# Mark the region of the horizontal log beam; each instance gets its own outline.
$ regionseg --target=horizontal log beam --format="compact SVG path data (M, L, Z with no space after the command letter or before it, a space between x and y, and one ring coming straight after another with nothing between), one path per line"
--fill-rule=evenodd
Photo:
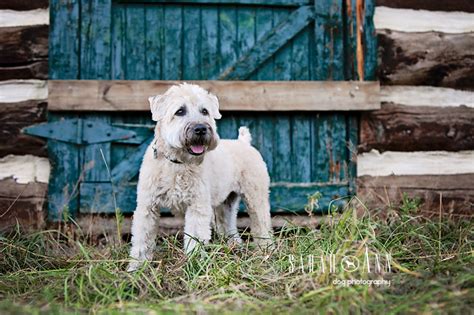
M445 216L452 216L457 218L467 216L474 217L474 189L472 185L474 181L474 174L461 174L459 175L428 175L406 176L384 176L380 177L362 176L357 179L358 192L358 196L365 204L369 209L384 208L392 208L402 202L404 193L411 198L419 198L422 203L421 210L430 215L439 215L441 206L441 214Z
M425 85L456 88L461 89L474 90L474 39L474 33L460 34L446 34L434 32L424 33L410 33L382 30L378 30L379 55L381 59L379 69L379 77L382 84L391 85Z
M474 1L470 0L453 0L445 1L423 0L376 0L376 5L394 8L413 9L419 10L442 11L459 11L470 12L474 13Z
M43 228L45 224L45 215L44 206L46 202L47 188L48 184L44 183L32 182L25 184L20 184L11 178L0 180L0 232L15 230L17 223L25 230L36 230Z
M357 172L358 176L378 176L401 175L446 175L474 173L474 150L454 152L440 151L401 152L389 151L382 153L375 150L357 155Z
M382 103L392 103L410 106L450 107L456 107L461 106L470 107L474 107L474 92L470 91L465 91L448 88L425 86L382 86L380 94L380 99Z
M0 27L26 26L29 25L49 25L49 9L37 9L35 10L26 11L6 10L0 10Z
M29 63L23 65L11 66L0 66L0 81L18 79L35 79L46 80L48 77L48 60L40 60L42 61L37 61Z
M49 2L49 0L4 0L0 1L0 9L5 9L22 11L27 10L41 9L48 8Z
M19 184L25 184L38 182L43 183L48 183L50 172L50 164L47 158L30 155L10 155L0 159L0 180L12 178Z
M47 82L39 80L12 80L8 81L0 81L0 107L2 103L10 103L21 102L31 100L46 100L48 97Z
M46 25L36 25L34 26L28 26L6 27L0 28L0 52L1 50L0 66L13 66L24 65L36 61L43 61L48 59L48 35L49 27Z
M474 150L474 108L462 107L449 108L418 106L406 106L394 104L382 104L382 109L361 114L360 141L359 152L367 152L373 149L380 151L420 151L443 150L449 151Z
M46 121L46 114L47 102L31 100L17 103L4 103L0 104L0 157L12 154L22 155L29 154L43 156L47 156L46 147L46 141L43 139L27 135L21 132L22 128Z
M376 7L374 18L374 23L377 30L382 29L388 29L396 31L409 32L427 32L434 31L446 33L466 33L474 31L474 13L458 12L446 12L404 9L396 9L384 7Z
M317 81L276 81L189 81L188 82L198 84L216 95L220 101L221 110L226 111L328 111L371 110L380 108L379 97L379 82L339 82ZM48 84L49 90L48 107L49 111L149 111L149 105L147 100L149 96L164 93L170 86L181 83L177 81L111 81L89 80L50 80Z

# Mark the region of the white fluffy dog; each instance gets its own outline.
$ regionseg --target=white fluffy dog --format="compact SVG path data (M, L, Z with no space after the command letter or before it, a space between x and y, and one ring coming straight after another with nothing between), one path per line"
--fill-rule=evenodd
M251 135L246 127L239 128L239 136L237 140L220 140L217 132L215 120L220 118L218 99L199 86L185 83L171 88L164 94L149 98L153 120L157 122L154 140L145 153L140 171L137 192L137 207L134 213L132 228L132 241L130 271L136 270L144 260L152 260L155 245L160 207L170 208L174 216L184 216L184 249L189 254L199 243L207 243L211 237L211 226L219 233L225 234L232 242L241 242L237 229L236 222L239 203L242 197L246 205L251 221L251 231L255 242L259 245L270 245L272 235L269 200L269 177L265 163L257 150L251 146Z

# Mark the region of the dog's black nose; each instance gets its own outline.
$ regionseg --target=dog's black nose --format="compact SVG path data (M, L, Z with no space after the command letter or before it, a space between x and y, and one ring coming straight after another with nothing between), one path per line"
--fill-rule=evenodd
M194 129L193 128L195 134L201 136L205 135L207 132L207 128L206 126L202 124L199 124L195 126Z

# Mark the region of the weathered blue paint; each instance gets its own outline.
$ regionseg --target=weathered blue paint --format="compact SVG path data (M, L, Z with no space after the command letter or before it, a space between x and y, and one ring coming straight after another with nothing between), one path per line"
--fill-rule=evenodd
M288 42L305 27L307 26L314 16L314 11L312 6L303 6L294 12L285 20L280 23L260 40L250 51L250 52L244 55L235 63L231 65L220 74L218 78L222 80L242 80L246 79L264 62L269 58L278 50Z
M196 1L134 0L80 0L51 0L50 77L54 79L136 79L187 80L212 78L266 80L344 80L357 79L355 7L356 0L345 1L341 0L200 0ZM357 142L358 118L356 113L297 113L255 113L225 112L217 127L222 138L236 138L238 126L249 126L253 136L253 143L262 154L272 179L271 199L273 211L302 211L309 195L319 190L322 194L320 211L326 209L331 199L354 194L356 170L355 151ZM120 209L125 212L134 211L137 175L144 151L151 140L154 125L148 113L101 113L87 112L78 116L65 113L49 113L49 122L58 122L48 145L53 168L50 184L50 219L59 220L65 208L69 213L115 212L114 196ZM376 44L372 19L374 0L365 0L364 23L364 78L375 78ZM73 119L94 123L91 132L64 127ZM49 136L43 126L29 130L43 137Z
M116 183L127 182L131 180L138 174L142 159L149 145L152 141L154 137L150 137L140 145L133 153L126 157L117 164L114 168L111 173L111 179L112 183Z
M50 30L48 59L49 61L49 79L75 79L79 78L79 57L80 53L79 49L80 45L79 36L80 22L79 18L80 14L79 5L80 0L50 0Z

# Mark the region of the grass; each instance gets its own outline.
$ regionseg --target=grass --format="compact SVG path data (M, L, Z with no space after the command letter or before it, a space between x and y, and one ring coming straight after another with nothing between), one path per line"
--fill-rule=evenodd
M474 292L473 221L469 220L428 219L418 215L418 203L406 198L402 205L383 214L384 219L373 214L356 215L356 210L348 209L336 220L327 219L317 231L289 226L275 233L275 248L270 251L257 251L248 243L241 247L230 247L221 239L205 247L205 251L187 259L181 249L181 239L177 236L170 236L158 241L156 260L144 266L139 272L131 274L126 272L128 244L90 244L87 238L55 230L43 231L26 235L19 232L0 238L0 314L66 314L70 313L129 314L189 313L210 314L256 313L263 314L286 313L296 314L333 313L436 313L469 314L474 310ZM386 285L341 285L342 280L384 280ZM354 262L359 261L359 267L355 269L344 258Z

